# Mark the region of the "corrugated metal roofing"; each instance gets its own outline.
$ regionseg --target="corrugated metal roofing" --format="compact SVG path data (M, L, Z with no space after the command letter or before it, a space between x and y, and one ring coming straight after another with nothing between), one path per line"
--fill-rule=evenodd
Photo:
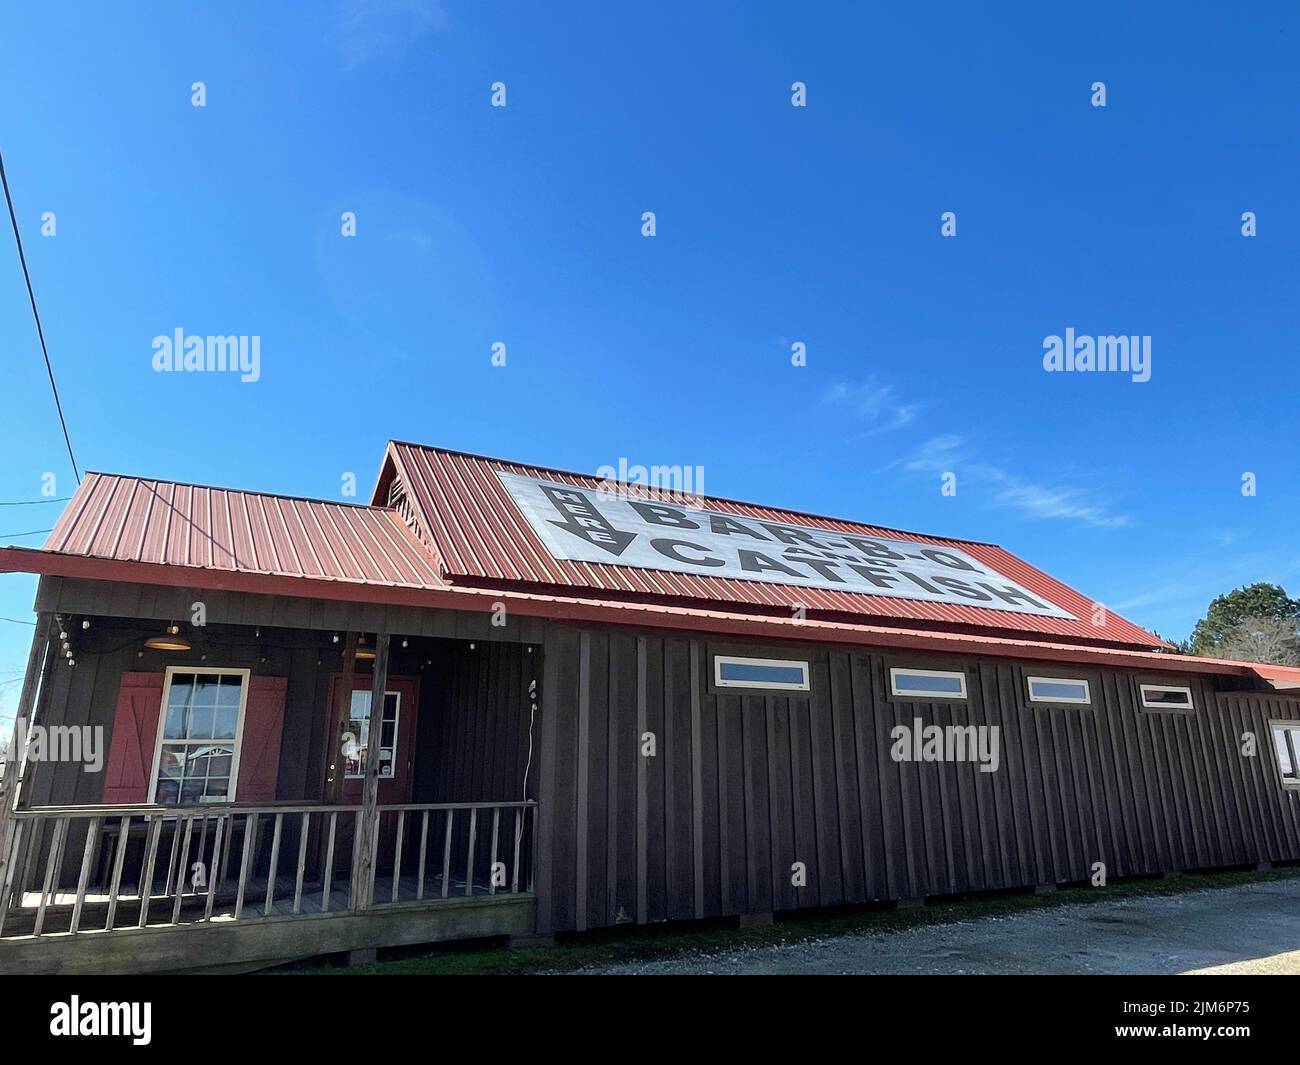
M788 586L600 563L556 559L548 551L515 504L495 472L506 471L585 488L608 484L595 476L556 470L396 441L389 446L389 457L416 510L417 533L439 558L443 576L453 584L462 581L554 586L601 591L657 602L667 598L724 606L788 610L794 593ZM792 522L834 532L957 547L1026 588L1075 615L1075 619L1058 619L980 607L932 602L800 586L796 598L809 612L898 620L1146 648L1162 646L1161 640L1108 610L1099 625L1092 624L1096 603L996 545L908 532L711 497L680 498L681 502L761 521ZM388 487L382 473L375 498Z
M390 508L349 505L90 472L53 529L43 550L110 560L139 562L217 570L425 589L445 587L433 558Z

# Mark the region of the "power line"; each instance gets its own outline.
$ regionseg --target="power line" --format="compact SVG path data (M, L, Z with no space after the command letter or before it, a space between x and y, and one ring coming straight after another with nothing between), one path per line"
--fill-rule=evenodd
M72 497L62 497L34 500L12 501L0 501L0 507L8 506L33 505L69 501Z
M52 529L44 529L42 530L33 530L22 532L17 532L0 534L0 539L19 538L34 535L46 534L52 531Z
M24 276L43 354L60 422L77 484L81 484L81 478L71 443L69 433L56 384L26 260L3 160L3 156L0 152L0 184L2 184L14 234L21 266Z
M29 625L35 625L36 623L31 621L27 621L20 619L16 619L0 616L0 622L6 622Z

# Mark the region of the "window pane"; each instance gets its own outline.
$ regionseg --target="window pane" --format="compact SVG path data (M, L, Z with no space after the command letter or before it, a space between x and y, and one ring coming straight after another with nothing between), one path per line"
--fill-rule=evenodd
M765 689L778 692L806 692L810 690L808 662L790 661L714 656L714 683L720 687Z
M164 727L164 738L178 738L183 737L185 712L183 705L169 704Z
M237 677L224 676L218 692L217 702L219 706L237 708L240 700L240 695L242 686L241 679Z
M344 772L347 777L364 777L370 736L370 718L371 692L362 690L352 692L350 714L346 731L351 733L355 742L347 746L343 752ZM395 762L396 736L396 719L398 715L400 698L397 692L386 692L384 700L384 717L381 723L380 742L381 746L380 773L384 776L392 776Z
M1188 708L1192 705L1189 690L1177 687L1167 688L1143 686L1142 690L1144 704L1151 706L1166 706Z
M200 738L211 738L213 734L214 718L215 711L212 706L196 707L190 709L186 729L186 737L191 739Z
M193 702L194 706L212 707L216 705L217 693L219 678L214 675L198 675L196 679Z
M370 691L354 691L351 695L349 719L345 731L351 734L352 740L347 744L343 753L345 776L358 776L363 774L365 757L368 744L368 734Z
M724 680L739 680L774 681L778 684L798 684L803 678L803 670L797 666L760 666L747 662L723 662L720 672Z
M1029 682L1032 699L1043 701L1058 700L1087 701L1089 697L1088 686L1084 681L1063 679L1031 678Z
M164 729L164 738L179 738L185 736L185 725L187 710L193 695L193 676L189 674L177 674L173 676L168 699L168 706Z
M896 692L905 693L937 693L951 695L960 695L964 689L963 679L962 675L934 676L898 672L894 674L894 684Z
M1275 748L1282 776L1286 778L1294 779L1297 775L1296 768L1292 759L1287 739L1288 728L1281 726L1275 726L1272 731Z
M183 774L183 766L185 747L172 745L164 745L161 751L159 763L159 778L180 778Z
M213 737L223 739L234 739L236 730L238 713L238 706L219 706L216 710Z

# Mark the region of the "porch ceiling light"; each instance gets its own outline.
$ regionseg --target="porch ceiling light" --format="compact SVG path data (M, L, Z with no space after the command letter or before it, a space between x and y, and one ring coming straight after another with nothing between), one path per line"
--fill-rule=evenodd
M355 655L356 659L361 660L373 660L376 658L376 654L374 650L366 648L358 648Z
M191 643L182 636L167 634L151 637L145 641L145 647L156 650L173 651L188 651L192 649Z

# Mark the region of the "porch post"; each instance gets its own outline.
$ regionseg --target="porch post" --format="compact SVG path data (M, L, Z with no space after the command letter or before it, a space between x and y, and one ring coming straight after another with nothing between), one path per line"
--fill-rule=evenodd
M335 694L336 704L333 709L336 723L334 729L333 743L329 754L332 764L328 802L332 805L340 805L342 800L344 776L342 739L346 731L352 691L352 680L356 667L356 649L359 635L355 632L348 632L345 636L344 647L342 653L342 680Z
M330 775L325 787L324 801L333 806L342 805L345 771L342 741L348 727L353 679L356 667L355 657L359 634L350 630L344 634L344 642L341 654L340 681L334 694L334 705L329 709L330 716L327 720L327 731L332 733L326 755L326 768ZM318 831L316 840L317 860L322 871L332 876L333 870L324 868L330 857L330 849L324 833ZM349 890L355 891L355 870L356 844L354 840L352 874Z
M367 750L363 794L363 809L357 846L356 878L354 892L355 908L359 910L367 909L373 901L379 819L378 796L383 714L389 655L389 633L381 631L376 633Z
M16 805L19 773L24 753L18 744L25 735L35 704L38 691L50 665L49 647L52 619L48 612L38 615L16 713L13 742L0 781L0 884L4 883L14 823L13 812Z

